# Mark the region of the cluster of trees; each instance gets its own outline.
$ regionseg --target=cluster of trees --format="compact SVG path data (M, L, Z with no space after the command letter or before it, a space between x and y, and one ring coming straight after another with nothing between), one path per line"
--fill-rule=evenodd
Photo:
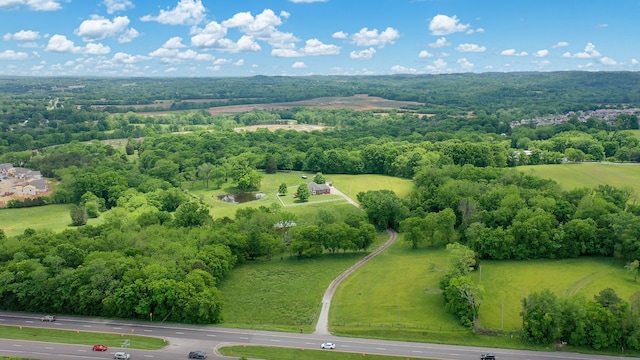
M532 293L523 300L523 334L526 339L538 344L563 343L580 347L590 347L596 349L640 349L640 294L633 295L631 302L626 302L617 295L613 289L606 288L590 299L580 296L574 296L567 298L558 298L557 295L547 289Z
M640 214L637 205L630 204L631 191L606 185L563 191L555 181L541 179L509 169L479 168L470 165L460 166L447 165L439 168L427 167L419 170L415 178L416 188L394 213L405 216L395 223L409 235L405 238L414 246L429 245L443 245L456 239L477 251L482 258L499 259L568 258L586 255L617 256L630 262L640 258L640 243L636 223ZM371 207L364 207L372 218L384 213ZM457 231L451 231L452 223Z
M482 285L477 284L471 279L470 275L478 266L479 262L474 251L465 246L458 243L452 243L445 246L450 255L450 268L441 279L439 285L442 291L445 302L445 308L457 317L463 325L470 327L475 325L484 296L484 289Z
M294 253L300 256L313 256L326 252L366 250L376 237L375 228L358 215L342 220L329 210L322 210L314 224L308 220L283 232L276 224L291 224L296 222L295 216L276 207L246 208L238 211L235 218L212 219L208 208L196 202L177 189L159 190L144 193L128 188L119 197L115 206L99 215L104 218L100 226L85 226L57 233L27 229L22 235L10 238L2 236L0 240L0 301L3 309L126 318L147 319L150 313L162 320L191 323L218 323L224 318L224 308L217 285L233 267L250 259L271 257ZM84 196L87 205L97 197Z

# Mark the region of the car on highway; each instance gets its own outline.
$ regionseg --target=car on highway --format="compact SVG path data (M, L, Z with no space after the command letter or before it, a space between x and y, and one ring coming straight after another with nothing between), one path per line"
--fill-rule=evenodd
M114 353L114 359L121 360L126 360L130 359L130 354L123 352L118 352Z
M193 351L189 353L189 359L207 359L207 353L199 350L196 351Z
M327 343L323 343L321 346L322 349L335 349L336 345L335 344L330 342L325 342Z
M96 345L94 345L92 349L94 351L107 351L108 349L108 347L104 345L98 344Z
M53 315L47 315L43 316L39 319L42 321L52 322L56 320L56 317Z
M481 354L480 359L483 360L494 360L496 359L494 354Z

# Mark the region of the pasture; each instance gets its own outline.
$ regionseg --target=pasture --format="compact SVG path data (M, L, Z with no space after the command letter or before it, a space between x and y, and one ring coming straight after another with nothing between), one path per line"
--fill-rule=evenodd
M602 184L606 184L621 188L630 188L634 193L633 199L640 200L640 165L629 163L572 163L570 164L558 164L527 166L516 167L519 171L554 180L560 184L562 188L568 190L581 187L593 188Z

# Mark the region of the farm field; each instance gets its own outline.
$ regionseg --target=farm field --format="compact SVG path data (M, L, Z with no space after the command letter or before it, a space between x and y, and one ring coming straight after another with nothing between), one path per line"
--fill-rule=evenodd
M638 164L614 163L604 163L600 164L588 163L576 163L574 164L558 164L546 165L526 166L516 167L520 171L533 174L540 177L553 179L559 183L563 189L572 189L580 187L585 187L592 188L602 184L607 184L613 186L622 188L627 187L633 190L635 199L640 201L640 167Z

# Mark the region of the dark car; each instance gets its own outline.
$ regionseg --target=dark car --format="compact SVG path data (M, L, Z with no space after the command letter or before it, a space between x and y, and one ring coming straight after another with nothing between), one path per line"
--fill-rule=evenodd
M480 357L481 360L494 360L496 359L494 355L492 354L482 354Z
M207 359L207 355L205 352L201 351L197 350L199 351L193 351L189 353L189 359Z

